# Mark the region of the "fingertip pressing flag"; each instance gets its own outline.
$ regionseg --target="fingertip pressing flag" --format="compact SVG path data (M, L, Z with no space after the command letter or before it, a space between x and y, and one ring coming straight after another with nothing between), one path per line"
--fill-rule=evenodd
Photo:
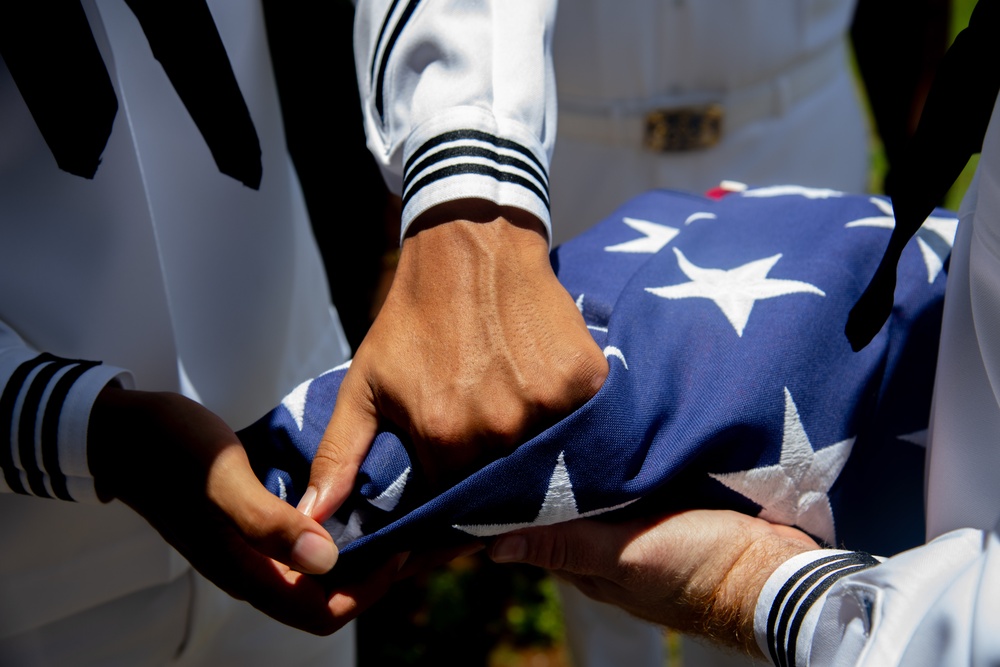
M643 513L692 508L728 508L800 528L823 542L887 555L923 541L922 473L947 261L958 223L952 214L935 211L907 248L900 263L895 308L887 325L864 351L853 353L843 331L847 316L880 260L894 222L888 199L793 186L747 189L718 199L658 190L632 200L594 228L553 251L552 263L610 364L610 375L597 395L573 414L441 494L431 497L400 436L387 430L377 436L359 474L353 495L327 525L341 550L340 570L378 561L392 553L638 507ZM265 417L239 433L267 489L296 504L307 485L311 461L332 411L346 364L299 386Z

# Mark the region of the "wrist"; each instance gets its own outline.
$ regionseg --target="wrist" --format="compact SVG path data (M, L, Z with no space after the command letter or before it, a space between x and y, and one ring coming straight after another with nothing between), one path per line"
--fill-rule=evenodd
M112 383L105 387L98 395L92 408L88 429L88 461L98 498L104 502L120 497L122 491L120 482L140 469L142 465L153 464L153 442L163 431L162 424L156 424L156 410L161 398L173 394L126 389Z
M705 560L692 577L688 589L695 602L692 609L699 610L691 619L693 633L704 636L715 642L734 647L754 657L763 657L755 633L755 617L758 599L768 579L781 565L799 554L819 548L815 542L802 532L786 526L774 525L760 519L734 513L742 527L729 533L729 548L718 554ZM725 573L720 579L717 573L721 564Z
M486 200L466 199L439 205L419 217L408 229L402 245L396 276L403 284L432 282L437 288L448 284L449 290L461 290L483 285L502 284L513 287L531 284L542 276L554 278L548 256L548 242L544 226L536 217L519 209L499 206Z
M732 634L730 641L734 641L738 648L755 657L764 656L757 641L755 633L755 613L761 592L769 578L782 564L798 555L819 547L810 540L775 534L770 535L756 540L744 551L722 583L718 595L722 606L732 609L734 622L729 630Z
M110 383L102 389L95 400L91 409L87 432L87 461L94 480L95 490L99 499L104 502L112 500L115 496L109 480L113 478L116 465L120 458L116 448L121 439L121 430L126 419L130 414L130 394L135 393Z
M485 199L470 198L456 200L437 205L417 217L408 227L403 237L403 249L422 233L424 237L431 236L446 236L458 233L457 228L449 223L463 223L481 235L493 234L506 237L519 245L534 247L540 245L544 248L544 255L548 253L547 230L543 223L529 212L514 207L502 206ZM438 230L430 234L426 233L430 230Z

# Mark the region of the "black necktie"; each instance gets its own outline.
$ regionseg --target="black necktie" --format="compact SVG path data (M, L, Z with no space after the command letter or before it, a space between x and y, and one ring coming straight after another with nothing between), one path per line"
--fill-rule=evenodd
M110 134L118 106L114 90L81 6L77 0L54 2L7 2L0 4L0 52L42 135L61 169L84 178L93 178Z
M260 145L253 123L239 88L223 45L205 0L125 0L139 21L148 40L153 54L161 64L206 142L220 171L255 189L259 187L262 173Z
M895 226L883 258L867 288L850 313L845 332L854 350L860 350L868 344L883 326L892 309L898 261L903 249L948 190L973 154L981 151L984 137L1000 88L1000 43L996 38L1000 24L1000 0L979 0L967 28L960 33L942 61L939 71L931 88L915 134L910 141L898 171L897 192L893 199Z
M0 52L60 168L77 175L93 178L108 139L118 106L114 90L78 0L59 0L55 2L13 2L0 4ZM255 189L259 187L262 173L260 146L256 131L205 0L125 0L142 27L151 48L205 140L220 171Z

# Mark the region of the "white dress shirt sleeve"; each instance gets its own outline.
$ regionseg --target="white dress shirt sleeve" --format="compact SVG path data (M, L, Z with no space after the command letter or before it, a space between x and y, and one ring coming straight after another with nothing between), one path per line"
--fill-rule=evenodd
M550 44L556 4L555 0L435 0L360 0L356 8L355 53L368 145L379 163L390 189L403 198L402 235L417 216L438 204L465 198L479 198L528 211L541 221L551 237L548 185L548 168L555 137L556 103Z
M125 370L93 361L66 359L32 349L13 331L0 321L0 433L4 433L4 441L0 443L0 466L3 474L0 480L0 491L72 501L98 501L87 460L87 432L91 408L101 390L112 381L130 389L133 383L131 375Z
M791 558L770 577L758 600L754 626L759 645L776 665L825 667L850 665L889 667L894 666L987 665L1000 663L1000 540L996 531L962 529L947 533L927 544L882 561L866 554L831 550L814 551Z

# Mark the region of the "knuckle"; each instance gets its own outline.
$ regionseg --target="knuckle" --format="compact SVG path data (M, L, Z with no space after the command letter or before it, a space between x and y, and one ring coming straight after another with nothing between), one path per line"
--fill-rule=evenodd
M534 407L536 412L543 414L562 413L574 407L574 402L571 393L562 391L556 388L553 384L549 383L542 387L535 393L534 400Z
M483 430L486 438L497 446L503 449L511 449L518 444L528 418L527 411L514 409L507 411L499 411L487 417L483 426Z
M565 536L558 530L548 530L543 534L525 535L527 546L527 561L546 569L559 571L571 569L570 555L572 552Z
M600 350L595 346L593 350L578 355L573 373L573 386L578 396L589 398L598 392L608 376L609 370L608 360Z
M269 502L266 506L255 505L247 508L238 521L241 533L251 542L258 543L271 540L285 532L282 528L282 519L280 510Z
M530 392L532 407L538 414L564 414L578 407L594 396L604 384L609 371L608 361L595 345L593 350L579 351L565 358L551 370L551 380L535 382Z
M442 406L442 408L429 411L421 417L420 424L417 429L422 440L446 447L461 446L466 439L470 430L465 421L452 414Z
M335 471L345 468L356 468L360 463L369 447L369 442L362 443L355 439L351 439L345 436L327 432L322 438L313 458L312 468L314 472L321 471Z
M559 530L554 536L550 543L549 554L550 561L553 563L553 569L570 569L571 565L571 557L572 551L565 535Z
M347 458L348 449L343 440L339 439L329 439L324 437L321 441L313 458L313 467L339 467Z

